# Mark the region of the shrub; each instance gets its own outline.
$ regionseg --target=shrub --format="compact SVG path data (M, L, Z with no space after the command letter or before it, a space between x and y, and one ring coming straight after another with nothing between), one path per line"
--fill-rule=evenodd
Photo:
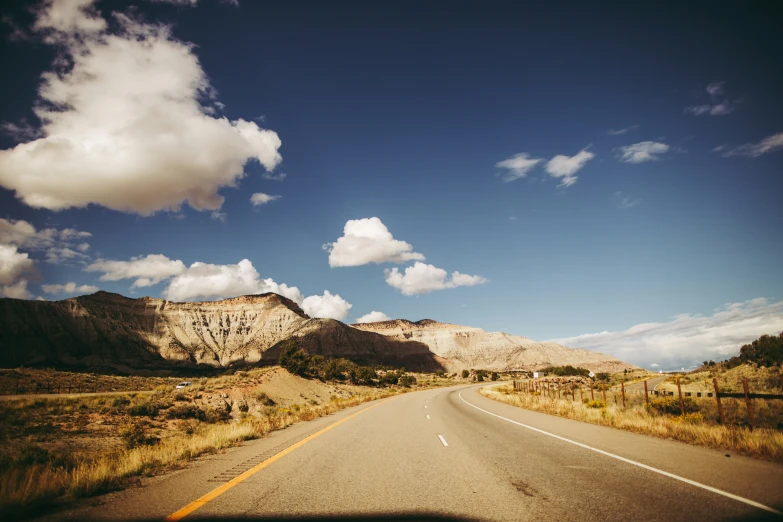
M138 416L155 417L158 412L158 406L150 402L143 403L132 406L128 409L128 413L132 416Z
M463 369L465 370L462 370L461 375L462 378L468 378L470 374L470 373L467 369Z
M122 409L130 404L130 399L126 396L119 396L112 399L111 404L112 407L118 409Z
M497 381L499 377L498 373L494 371L491 373L490 379L493 381Z
M557 376L581 376L588 377L590 372L588 369L576 367L569 365L564 366L551 366L543 369L542 371L548 374L551 373ZM610 374L606 374L607 376Z
M28 444L22 448L21 452L17 460L17 464L24 467L32 466L38 464L47 464L50 459L50 455L49 451L39 446L32 444Z
M590 400L585 398L583 401L586 407L588 408L599 409L604 408L606 407L606 403L602 400L598 399L599 400Z
M132 423L121 428L119 433L125 444L126 448L131 449L142 446L146 446L153 445L159 442L160 438L149 435L143 425L139 423Z
M417 382L416 378L410 375L402 375L398 380L399 385L400 385L404 387L409 387L412 385L416 384Z
M679 415L681 414L681 410L678 398L670 396L652 399L650 402L649 408L657 413L664 414ZM692 399L686 398L683 400L685 412L688 413L698 412L699 408Z
M264 392L259 390L255 395L255 399L260 403L265 406L275 406L276 402L272 399Z
M209 408L204 412L202 412L204 416L204 420L208 423L216 423L225 422L231 419L230 411L231 411L227 404L225 408Z
M305 352L299 348L294 340L287 340L282 343L279 360L280 366L284 368L292 374L304 377L308 375L309 358Z
M611 378L611 374L607 372L600 372L596 374L596 379L600 381L607 381Z
M166 414L169 419L192 419L205 420L206 417L204 411L193 404L179 404L172 407L166 411Z
M677 422L681 422L685 424L692 424L690 425L700 424L704 422L704 416L699 412L695 412L691 413L687 413L683 416L679 416L672 419Z

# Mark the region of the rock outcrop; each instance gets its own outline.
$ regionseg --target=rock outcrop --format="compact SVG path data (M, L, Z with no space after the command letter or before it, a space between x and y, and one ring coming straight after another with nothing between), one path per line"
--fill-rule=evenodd
M277 362L280 342L293 338L310 354L320 353L327 357L345 357L357 362L405 367L411 369L434 371L442 369L442 362L423 343L392 338L353 328L335 320L309 318L294 301L273 293L237 297L218 301L180 303L149 297L133 299L117 294L99 292L94 294L53 302L0 299L0 366L41 365L130 373L147 373L173 370L192 370Z
M500 332L486 332L482 329L445 323L425 319L415 322L404 320L395 320L351 325L355 328L384 335L395 339L417 341L427 345L434 354L447 360L449 369L454 370L468 368L494 370L533 370L551 366L571 365L586 368L596 372L617 372L634 366L607 355L587 350L569 348L553 343L537 342L522 336L515 336Z

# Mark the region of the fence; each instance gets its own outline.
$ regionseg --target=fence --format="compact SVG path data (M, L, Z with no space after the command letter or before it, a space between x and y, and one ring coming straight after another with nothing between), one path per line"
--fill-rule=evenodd
M576 396L578 391L580 403L586 399L596 401L596 395L608 405L607 391L610 393L616 404L626 408L629 402L635 404L634 398L644 397L644 406L650 410L650 396L672 397L676 392L664 390L649 390L647 380L643 381L644 390L626 390L625 383L621 383L619 389L611 387L607 390L606 383L601 382L599 387L590 379L585 386L582 380L540 379L521 381L513 380L513 386L516 391L544 395L552 398L577 400ZM703 399L714 398L717 411L717 421L722 424L737 422L736 399L744 400L747 423L753 430L758 426L753 400L771 401L776 400L783 400L783 394L772 394L752 393L749 388L748 379L743 377L743 393L737 393L720 391L717 378L713 378L713 392L683 392L680 383L680 377L676 376L677 394L680 414L685 416L686 406L694 397ZM734 403L729 409L720 399L735 399ZM778 414L777 425L781 422Z
M0 395L44 394L62 394L85 393L135 391L133 387L119 386L108 383L80 383L76 384L57 382L27 382L19 380L14 383L6 383L5 386L0 387Z

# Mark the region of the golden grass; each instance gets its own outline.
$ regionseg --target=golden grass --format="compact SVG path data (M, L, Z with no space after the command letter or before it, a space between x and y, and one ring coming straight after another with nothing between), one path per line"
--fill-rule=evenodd
M783 462L783 433L777 430L764 428L753 430L743 426L709 424L699 415L690 415L685 418L679 416L661 415L647 411L643 406L636 405L623 409L620 405L614 404L597 408L590 408L580 402L514 391L510 384L497 387L481 388L480 393L489 398L515 406L535 411L652 436L672 439L696 445L700 445L737 453L757 458Z
M386 389L363 391L351 397L334 399L325 404L300 406L294 410L279 408L270 415L259 417L248 416L239 421L219 424L201 424L192 434L178 433L165 438L155 445L120 450L89 460L82 461L70 469L60 468L54 469L49 465L35 465L24 468L11 468L0 473L0 514L18 516L30 513L44 505L50 500L66 493L73 497L83 497L121 487L129 478L152 474L179 466L185 462L201 455L236 445L242 441L261 437L272 431L281 429L297 422L315 419L352 406L398 394L407 390Z

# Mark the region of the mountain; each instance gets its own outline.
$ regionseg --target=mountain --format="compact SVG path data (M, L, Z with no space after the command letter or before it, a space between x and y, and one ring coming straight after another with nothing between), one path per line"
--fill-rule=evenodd
M149 297L134 299L102 291L94 294L52 302L0 298L0 367L28 365L127 373L153 373L207 369L259 363L277 363L281 341L294 338L309 354L322 354L327 357L344 357L360 363L403 366L409 369L433 371L443 369L443 361L433 355L425 345L419 342L397 339L354 328L333 319L313 319L307 316L295 302L273 293L237 297L218 301L180 303Z
M572 365L589 369L597 372L614 372L636 367L608 355L586 350L569 348L553 343L542 343L520 336L515 336L500 332L486 332L482 329L445 323L426 319L415 322L404 320L394 320L371 323L353 324L354 328L381 334L394 339L418 341L428 346L434 354L448 360L450 369L525 370L532 370L550 366Z

